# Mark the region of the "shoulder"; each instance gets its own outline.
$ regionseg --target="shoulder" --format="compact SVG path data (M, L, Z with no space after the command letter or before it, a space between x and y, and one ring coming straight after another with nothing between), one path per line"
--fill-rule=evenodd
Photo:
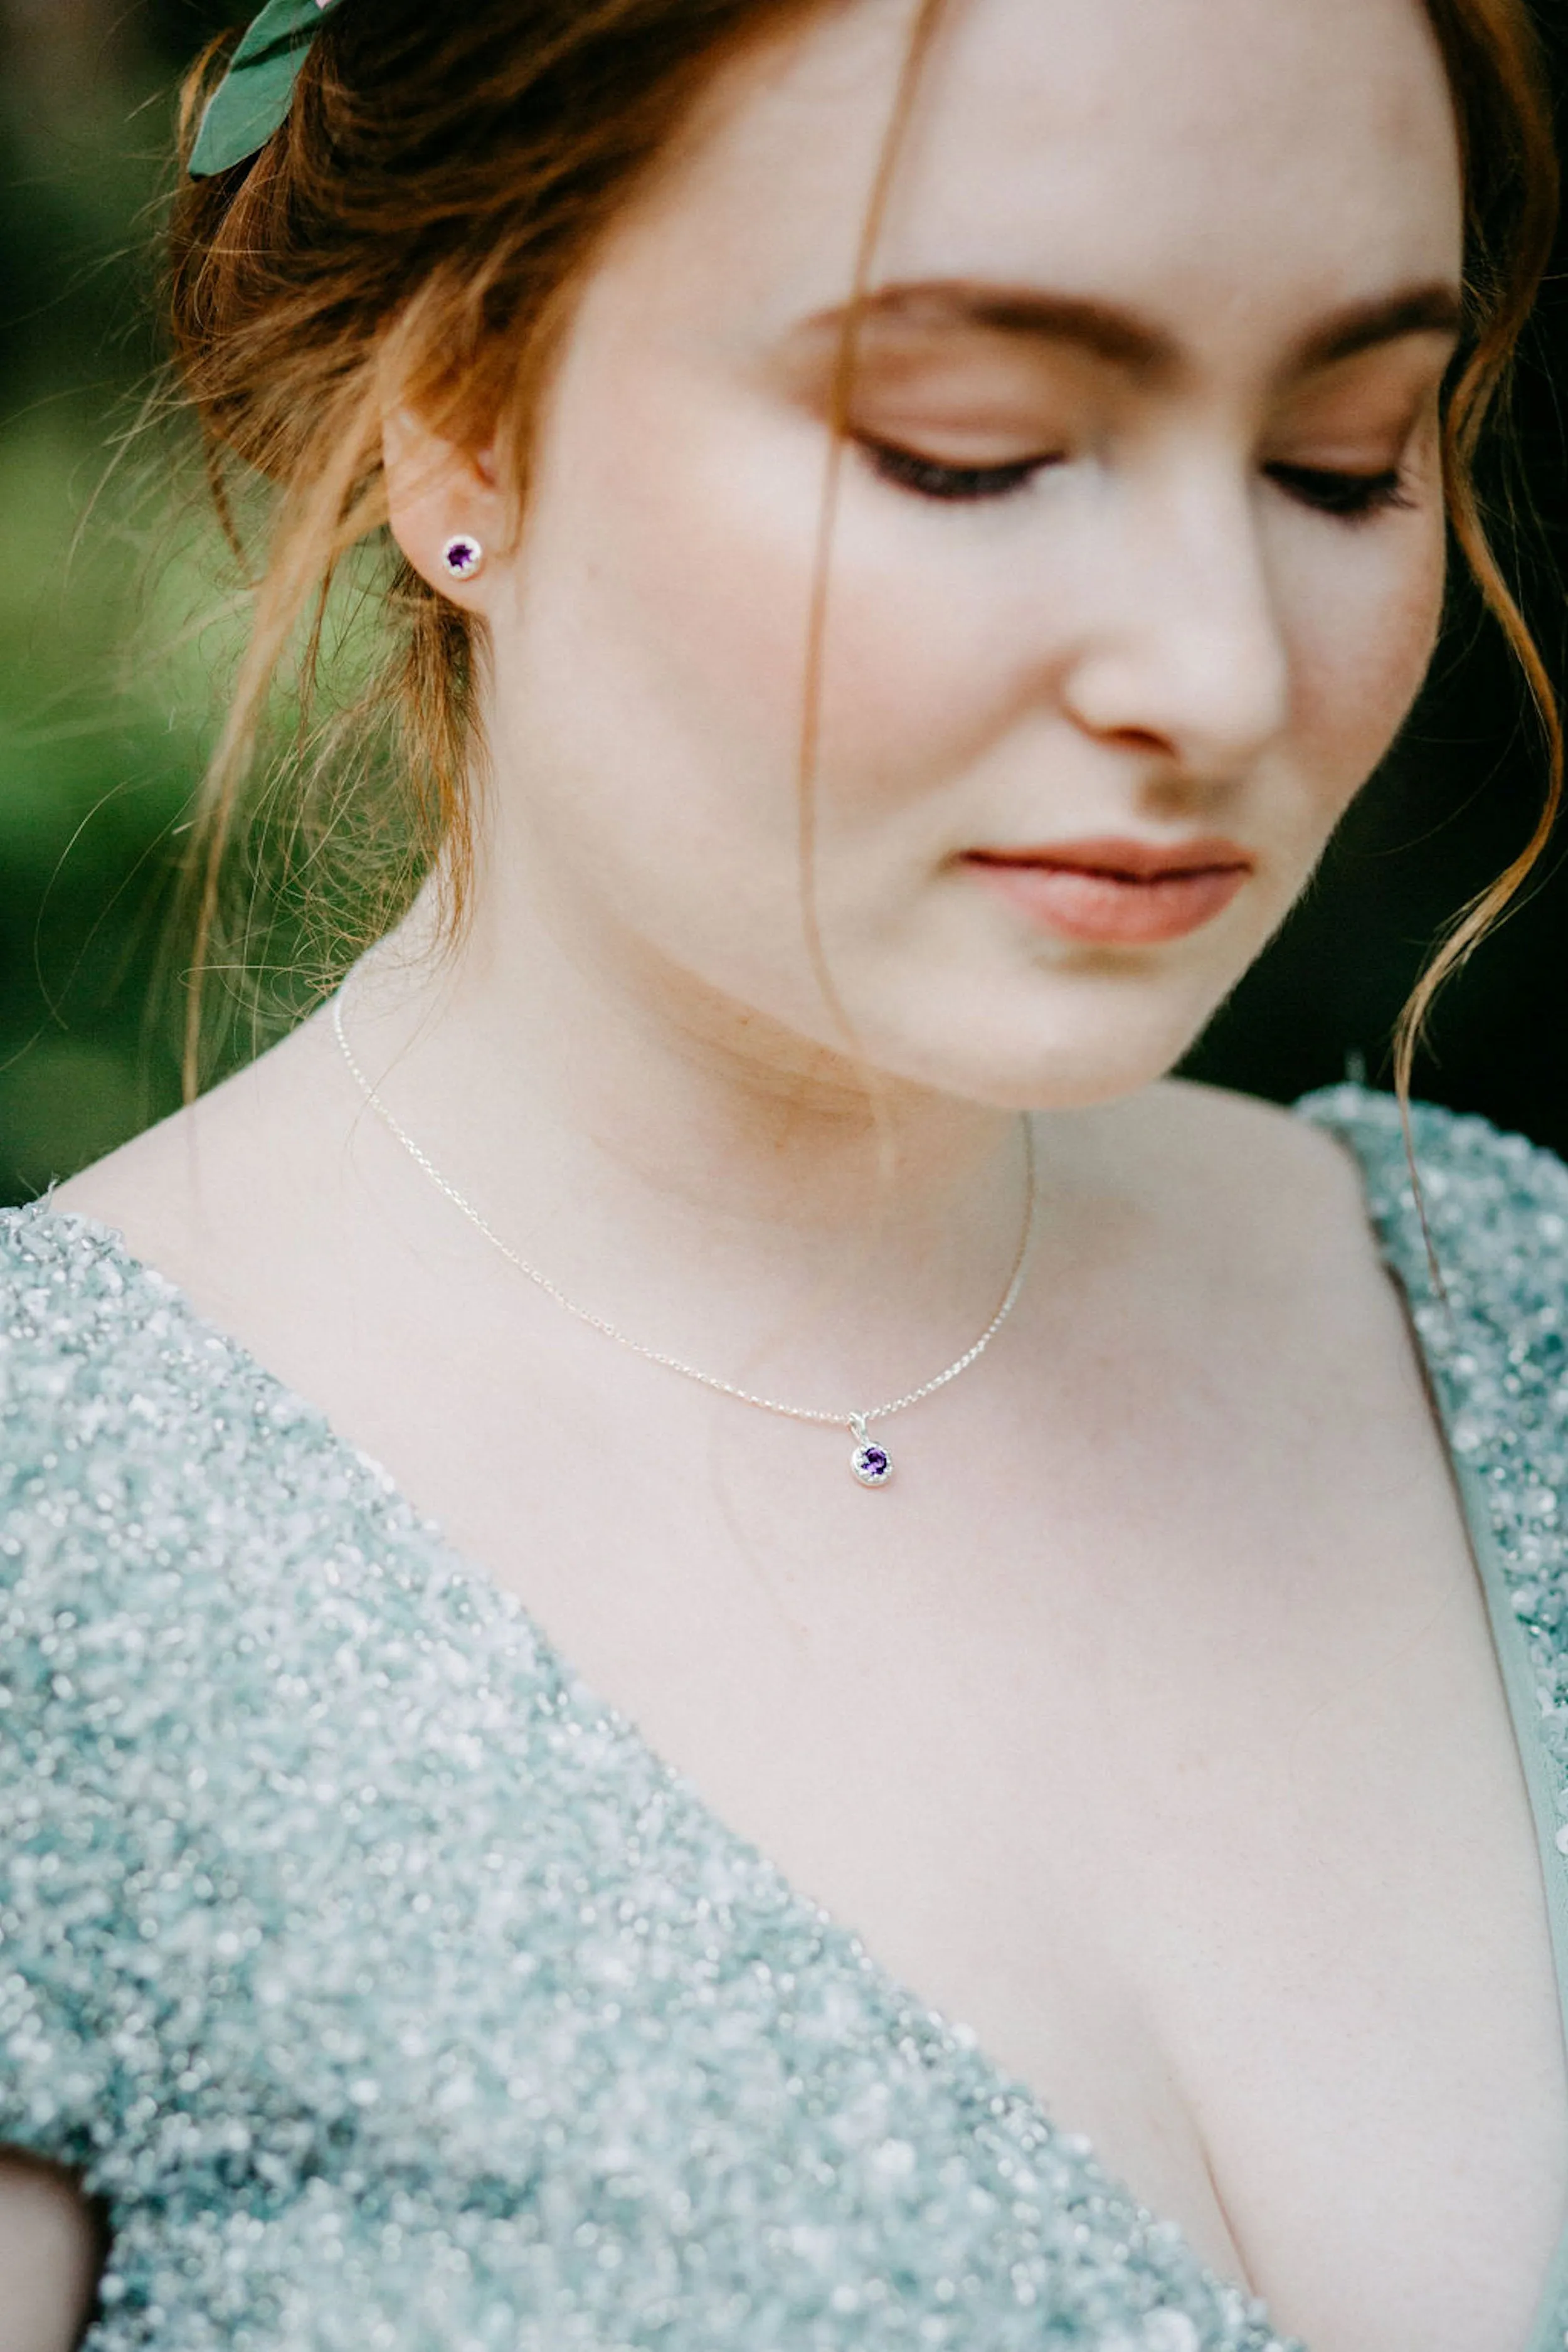
M176 1296L171 1284L129 1257L121 1234L89 1217L58 1209L47 1196L25 1207L0 1210L0 1401L8 1411L21 1405L33 1389L58 1391L62 1370L84 1360L110 1331L123 1332L148 1315L168 1307Z
M1476 1116L1416 1102L1405 1122L1393 1096L1346 1084L1310 1094L1287 1112L1184 1087L1175 1114L1194 1127L1194 1154L1215 1185L1214 1247L1238 1253L1249 1297L1265 1300L1275 1280L1287 1293L1291 1349L1310 1352L1319 1326L1331 1334L1326 1363L1334 1378L1363 1332L1369 1269L1393 1277L1475 1529L1494 1544L1501 1587L1528 1642L1552 1737L1568 1759L1568 1168L1554 1153Z
M1457 1475L1469 1494L1473 1531L1491 1545L1507 1608L1526 1645L1543 1734L1560 1771L1568 1770L1568 1167L1554 1154L1483 1119L1419 1104L1411 1108L1409 1157L1397 1105L1388 1097L1344 1086L1306 1097L1297 1110L1352 1151L1363 1172L1368 1207L1386 1263L1405 1291Z
M1277 1253L1282 1242L1312 1249L1353 1227L1356 1240L1374 1243L1383 1257L1418 1297L1434 1290L1431 1260L1436 1255L1443 1286L1474 1302L1521 1303L1568 1278L1568 1167L1553 1153L1479 1117L1418 1101L1409 1107L1408 1133L1394 1096L1352 1083L1314 1091L1288 1108L1205 1085L1172 1081L1150 1092L1139 1159L1168 1192L1189 1197L1212 1230L1237 1241L1257 1231Z
M0 2139L86 2171L92 2185L135 2190L159 2164L206 2145L186 2112L188 2048L216 2004L228 2003L234 2052L246 2062L253 1920L326 1906L353 1841L353 1806L337 1814L309 1793L330 1780L348 1789L373 1698L392 1720L383 1750L416 1788L428 1783L454 1687L441 1644L424 1636L429 1594L447 1581L447 1557L378 1469L337 1439L324 1420L197 1316L174 1285L131 1256L117 1232L45 1204L0 1214ZM376 1622L385 1638L367 1661L363 1645Z
M171 1814L177 1787L178 1664L165 1658L145 1530L167 1517L140 1474L167 1370L157 1359L174 1325L167 1285L129 1262L115 1234L42 1203L0 1213L0 2039L9 2061L0 2078L0 2139L77 2166L93 2161L95 2131L115 2112L115 2085L131 2065L149 2063L148 2031L132 2021L136 1935L130 1916L153 1823Z
M130 1258L118 1234L84 1217L58 1213L47 1202L0 1213L0 1499L13 1551L17 1517L46 1486L59 1490L70 1485L84 1455L129 1434L136 1424L172 1402L172 1359L184 1352L176 1341L174 1287Z
M1510 1394L1524 1381L1568 1397L1568 1362L1560 1363L1568 1320L1568 1168L1552 1153L1479 1117L1418 1102L1411 1106L1407 1130L1394 1096L1352 1084L1316 1091L1287 1109L1205 1087L1176 1083L1154 1090L1131 1157L1184 1263L1213 1285L1241 1284L1258 1318L1299 1349L1315 1333L1331 1349L1350 1345L1392 1275L1439 1388L1454 1370L1511 1356Z
M134 1657L141 1699L179 1712L222 1706L221 1687L234 1672L234 1627L242 1612L289 1611L300 1589L311 1590L335 1559L360 1560L374 1553L425 1565L430 1535L381 1470L336 1436L322 1412L274 1379L234 1340L204 1320L173 1282L132 1255L114 1229L44 1203L0 1214L0 1642L13 1661L30 1657L38 1694L46 1690L58 1620L92 1631L110 1683ZM0 1721L0 1734L39 1718L24 1707ZM203 1684L190 1682L184 1663L195 1654L205 1662Z
M1201 1083L1169 1079L1099 1114L1089 1181L1108 1193L1131 1194L1184 1266L1205 1269L1211 1280L1244 1279L1258 1297L1289 1299L1308 1267L1319 1285L1331 1265L1349 1285L1363 1279L1373 1251L1362 1175L1354 1157L1321 1124L1265 1100Z
M159 1466L199 1458L223 1430L222 1402L246 1384L243 1354L194 1315L172 1281L132 1256L119 1233L81 1214L60 1213L47 1201L0 1213L0 1507L14 1548L18 1516L53 1497L56 1517L66 1495L98 1498L94 1507L106 1528L129 1496L129 1481L156 1485Z
M1561 1500L1568 1485L1568 1168L1556 1155L1479 1117L1415 1104L1409 1114L1409 1151L1397 1104L1389 1097L1343 1086L1304 1098L1297 1113L1339 1140L1361 1168L1370 1221L1385 1263L1405 1295L1456 1471L1474 1485L1478 1516L1489 1524L1511 1606L1528 1638L1556 1738L1568 1718L1568 1529Z
M187 1618L197 1609L204 1581L196 1571L225 1502L218 1474L236 1396L233 1353L187 1311L173 1284L130 1256L116 1232L44 1203L0 1214L0 1641L5 1669L0 1741L44 1755L57 1739L84 1738L96 1696L136 1660L139 1701L153 1710L178 1706L180 1625L169 1608L172 1586ZM89 1640L100 1663L67 1673L61 1663Z
M44 1203L0 1214L0 1742L58 1727L62 1705L79 1730L85 1708L101 1696L100 1728L152 1745L155 1719L179 1720L181 1739L227 1736L237 1706L253 1718L274 1696L272 1675L314 1653L355 1594L403 1622L461 1572L437 1531L400 1495L384 1469L337 1434L321 1410L281 1383L234 1339L205 1320L174 1282L132 1255L116 1230ZM58 1657L88 1646L93 1661L62 1690L54 1686Z
M1555 1317L1568 1301L1568 1168L1554 1153L1480 1117L1423 1103L1411 1105L1407 1129L1394 1097L1352 1084L1309 1094L1295 1106L1294 1118L1338 1143L1357 1169L1368 1217L1385 1258L1409 1294L1415 1309L1440 1306L1448 1323L1467 1318L1522 1331L1546 1308Z

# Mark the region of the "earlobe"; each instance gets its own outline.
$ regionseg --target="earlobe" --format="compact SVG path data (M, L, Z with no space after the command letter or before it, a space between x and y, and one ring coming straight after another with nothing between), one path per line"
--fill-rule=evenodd
M389 528L406 561L431 585L446 594L474 581L484 567L486 545L500 523L497 470L492 451L474 455L437 435L407 406L389 404L383 415L382 446Z

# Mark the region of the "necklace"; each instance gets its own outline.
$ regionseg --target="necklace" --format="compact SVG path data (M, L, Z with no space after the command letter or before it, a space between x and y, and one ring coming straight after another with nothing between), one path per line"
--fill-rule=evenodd
M749 1391L705 1372L680 1359L647 1346L567 1297L549 1276L528 1263L494 1231L480 1213L439 1171L389 1109L361 1066L347 1039L343 1023L343 988L331 1000L332 1026L343 1057L366 1102L426 1175L510 1264L572 1316L647 1360L747 1405L801 1422L847 1428L855 1441L848 1465L859 1484L873 1488L886 1485L892 1474L892 1457L868 1435L870 1425L917 1403L953 1381L980 1358L1008 1318L1023 1290L1036 1227L1037 1197L1032 1127L1026 1117L1023 1120L1026 1159L1026 1211L1023 1234L1003 1298L987 1325L967 1350L935 1376L899 1397L858 1411L821 1410L786 1403Z

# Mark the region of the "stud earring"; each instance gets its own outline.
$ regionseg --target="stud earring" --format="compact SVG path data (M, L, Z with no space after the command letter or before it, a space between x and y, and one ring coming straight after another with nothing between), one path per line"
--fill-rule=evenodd
M464 533L449 538L442 550L442 563L451 577L459 581L467 581L474 577L481 568L484 561L484 551L480 542L472 534Z

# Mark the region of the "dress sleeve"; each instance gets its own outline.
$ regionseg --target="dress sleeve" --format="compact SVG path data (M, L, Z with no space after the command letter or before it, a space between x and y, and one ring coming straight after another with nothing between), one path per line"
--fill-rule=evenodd
M1440 1356L1444 1339L1500 1334L1523 1379L1537 1375L1555 1390L1563 1373L1564 1309L1568 1307L1568 1167L1552 1152L1477 1117L1416 1102L1409 1118L1417 1190L1394 1097L1346 1084L1306 1097L1297 1108L1339 1138L1360 1164L1369 1214L1385 1258L1405 1290L1419 1325L1430 1331Z
M1413 1181L1394 1098L1347 1086L1308 1097L1300 1108L1341 1137L1361 1163L1371 1216L1386 1262L1405 1293L1458 1471L1474 1479L1495 1539L1510 1607L1530 1649L1545 1740L1561 1773L1561 1811L1568 1818L1568 1169L1556 1155L1477 1117L1416 1105L1411 1118L1419 1193ZM1555 1839L1568 1853L1568 1826Z
M153 1760L163 1683L147 1579L121 1580L121 1558L136 1535L136 1502L117 1434L135 1399L116 1394L110 1359L123 1286L109 1249L94 1250L80 1222L19 1212L0 1216L0 2139L82 2171L89 2189L108 2189L150 2146L183 2001L179 1966L161 1970L158 1923L160 1848L178 1829L168 1816L168 1777Z

